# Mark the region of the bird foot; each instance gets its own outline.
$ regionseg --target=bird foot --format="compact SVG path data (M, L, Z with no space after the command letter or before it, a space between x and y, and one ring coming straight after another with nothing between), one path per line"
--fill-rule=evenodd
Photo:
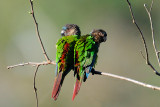
M101 72L97 71L96 72L94 68L92 68L91 72L93 76L95 74L102 75Z

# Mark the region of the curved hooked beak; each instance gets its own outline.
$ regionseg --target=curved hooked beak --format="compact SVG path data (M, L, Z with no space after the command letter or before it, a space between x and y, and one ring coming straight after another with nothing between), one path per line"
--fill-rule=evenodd
M107 36L105 36L101 38L101 42L105 42L107 40Z
M103 38L103 42L105 42L107 40L107 36L104 36Z
M61 36L65 36L65 30L61 30Z

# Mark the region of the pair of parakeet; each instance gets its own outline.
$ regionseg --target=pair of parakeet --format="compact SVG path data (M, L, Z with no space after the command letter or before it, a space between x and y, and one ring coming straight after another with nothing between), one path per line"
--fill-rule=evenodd
M83 80L85 82L88 77L90 72L94 70L94 67L97 61L97 57L98 49L101 43L106 41L107 35L105 31L101 29L95 30L94 30L89 34L82 36L81 37L81 32L79 27L77 25L73 24L67 24L62 28L61 35L64 36L60 39L58 41L56 44L57 49L56 58L56 75L55 79L52 93L52 97L56 100L58 96L63 83L63 81L66 75L72 70L74 70L74 75L76 78L76 82L74 88L72 100L74 100L75 97L78 93L80 89Z

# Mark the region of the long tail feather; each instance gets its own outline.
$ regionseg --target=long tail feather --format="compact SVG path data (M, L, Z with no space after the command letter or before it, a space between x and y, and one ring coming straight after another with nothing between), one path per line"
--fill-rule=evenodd
M78 93L80 89L81 85L81 84L80 80L77 79L75 84L73 94L72 101L73 101L75 97Z
M62 72L60 72L55 79L52 93L52 99L53 97L55 101L58 97L62 84L61 85L62 77Z

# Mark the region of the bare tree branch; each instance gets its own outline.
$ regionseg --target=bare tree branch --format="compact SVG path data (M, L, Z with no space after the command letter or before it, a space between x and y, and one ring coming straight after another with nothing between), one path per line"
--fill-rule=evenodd
M43 44L41 39L39 31L38 24L35 17L33 5L33 0L28 0L30 1L31 9L31 13L34 20L35 25L36 29L36 34L37 32L38 39L40 43L41 48L45 57L48 62L51 62L46 52Z
M152 8L153 4L153 0L152 0L152 4L151 2L149 13L151 13Z
M152 20L151 14L153 2L153 0L152 1L151 5L150 10L148 10L146 4L144 4L144 6L148 15L150 22L151 29L152 35L153 46L154 48L157 59L157 60L160 67L160 62L159 53L156 47L155 41L154 32Z
M126 0L128 4L131 15L133 22L136 26L139 32L143 43L146 56L145 58L146 62L147 65L151 67L149 68L153 68L152 69L155 73L156 75L160 76L160 74L154 67L150 62L149 59L148 49L146 43L145 38L144 40L144 36L142 32L135 19L134 14L132 10L132 7L130 2L128 1L130 0ZM150 9L151 11L152 8L152 4Z
M36 85L36 76L38 69L40 65L38 65L37 64L36 69L34 76L34 89L36 97L36 101L37 103L36 102L37 106L38 107L38 97Z
M141 86L142 86L156 90L160 90L160 87L155 86L141 82L133 79L117 75L109 73L102 72L98 71L92 71L93 73L94 74L108 76L119 79L125 80ZM45 62L39 62L41 63L37 62L31 62L19 64L11 66L8 66L8 70L9 69L19 66L23 66L27 65L36 66L36 71L34 77L34 88L36 95L37 96L36 90L37 92L37 90L35 86L35 82L36 74L38 70L38 67L42 65L46 65L51 64L55 65L55 62L53 62L49 63L44 61ZM145 58L143 55L142 56ZM35 99L37 100L38 98Z
M9 69L20 66L30 65L35 66L46 65L51 64L55 65L56 63L54 61L50 62L45 61L41 62L32 62L22 63L10 66L7 67L7 69Z
M34 20L35 25L36 29L37 36L40 42L41 47L44 55L47 61L41 62L31 62L23 63L15 65L10 66L6 67L9 69L14 68L19 66L23 66L27 65L36 66L35 74L34 75L34 89L36 97L36 99L37 107L38 107L38 98L36 84L36 75L38 71L38 68L42 65L46 65L51 64L55 65L56 64L55 62L50 60L46 52L44 47L39 33L38 24L35 17L34 13L33 4L33 0L28 0L30 1L31 9L32 12L31 13ZM141 82L133 79L117 75L114 74L101 72L97 71L93 71L92 73L95 74L107 76L123 80L128 81L141 86L149 88L156 90L160 90L160 87L156 86L155 86ZM134 24L135 24L137 28L140 33L144 46L146 56L143 55L141 51L141 53L143 57L146 61L146 64L150 66L156 74L160 76L160 75L152 65L149 60L147 46L142 32L135 20L134 15L132 11L132 8L130 3L129 0L127 0L127 4L128 3L131 14L132 19ZM153 0L150 8L150 12L149 13L151 12L152 8ZM160 51L157 51L158 55L160 52Z
M127 0L127 1L130 11L133 23L134 24L135 24L139 32L140 32L141 38L143 42L146 55L146 62L148 65L149 58L148 55L149 57L148 52L148 51L145 39L144 38L143 34L135 19L134 14L132 10L132 7L130 2L128 1L130 0Z
M133 79L121 76L109 73L102 72L96 71L94 71L93 74L97 74L111 77L123 80L128 81L141 86L153 89L154 90L159 90L160 92L160 87L151 85L146 83L141 82Z

